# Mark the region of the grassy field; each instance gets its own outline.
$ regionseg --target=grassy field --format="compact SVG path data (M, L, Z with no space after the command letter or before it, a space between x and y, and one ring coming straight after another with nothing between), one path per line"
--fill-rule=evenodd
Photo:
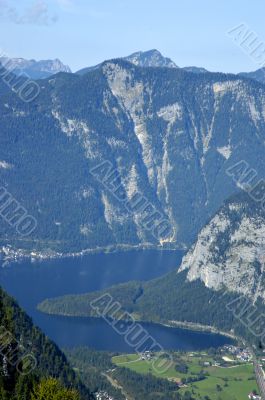
M257 390L257 385L254 376L252 365L243 365L233 368L224 368L212 367L206 368L210 375L205 380L191 384L190 386L194 391L198 397L203 399L206 395L213 400L241 400L246 399L249 392L253 390ZM220 391L217 391L217 385L220 385Z
M194 378L203 370L207 375L204 380L188 383L186 387L181 388L180 391L184 392L189 390L197 400L201 399L222 400L242 400L247 399L248 393L254 390L258 390L255 378L252 364L244 364L233 366L232 362L230 367L224 368L213 366L202 366L201 363L214 363L214 359L210 356L204 353L193 353L192 356L188 354L177 355L178 360L180 360L188 366L188 371L186 374L177 372L174 366L164 373L159 375L152 367L152 362L140 359L140 356L136 354L116 356L112 360L115 365L128 368L141 374L145 374L150 373L156 376L180 382L184 378Z

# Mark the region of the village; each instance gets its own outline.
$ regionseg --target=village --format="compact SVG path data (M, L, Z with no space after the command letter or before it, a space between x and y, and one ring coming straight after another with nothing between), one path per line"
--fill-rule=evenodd
M224 353L228 353L232 355L236 360L243 362L250 362L252 359L252 355L249 349L236 346L232 345L224 345L221 351ZM235 360L230 360L229 357L223 356L224 361L233 361Z

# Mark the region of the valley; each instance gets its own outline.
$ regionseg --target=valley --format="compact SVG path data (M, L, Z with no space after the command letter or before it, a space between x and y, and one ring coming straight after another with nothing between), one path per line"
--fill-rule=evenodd
M53 57L40 58L9 57L2 50L0 59L0 400L224 400L265 399L265 74L265 60L254 68L231 69L234 73L210 71L216 68L188 66L163 55L158 50L136 51L134 39L130 55L114 58L130 23L131 10L118 21L107 3L95 13L96 3L83 14L78 1L62 0L54 2L52 14L49 0L34 1L24 9L22 4L17 8L5 0L0 3L0 21L11 25L10 40L13 30L36 24L36 40L50 29L46 47L38 46L37 52L50 50ZM244 23L226 32L226 39L239 48L255 33ZM186 26L191 30L195 26L190 9L184 27L176 17L186 5L179 5L172 26L167 15L168 30L183 27L171 48L187 39ZM157 5L151 4L144 24L146 31L141 34L141 46L165 24L161 19L151 28ZM68 29L72 22L85 16L84 33L93 27L93 34L71 41L80 28ZM75 70L60 60L55 53L63 54L66 47L72 48L67 60L76 62ZM210 47L216 58L224 43L223 32ZM102 58L102 46L106 47L109 37L113 37L109 46L119 43L118 49ZM134 19L132 38L137 37L142 11ZM101 53L93 56L93 63L77 63L81 53L87 61L96 48ZM192 36L192 49L203 30L203 24ZM218 30L222 20L217 22L204 13ZM198 44L198 61L206 50ZM56 27L65 25L65 31L55 35ZM63 38L63 46L52 48L59 38ZM189 48L178 50L180 57L190 52ZM21 49L33 41L21 39ZM235 18L243 17L241 4ZM65 19L57 19L58 9L64 14ZM169 47L173 37L171 33L165 42ZM230 58L234 61L234 52L227 48ZM248 55L254 62L255 54L253 50ZM99 27L98 38L93 36Z
M17 298L38 326L63 349L72 366L81 378L87 389L93 392L96 399L104 400L113 398L119 400L125 400L124 393L133 399L143 396L151 399L150 388L155 386L157 391L161 391L161 398L169 399L179 395L176 384L168 381L166 376L159 374L148 380L142 378L138 370L128 375L121 369L109 372L116 368L111 358L119 354L128 352L133 349L125 342L124 338L114 332L112 327L99 319L77 318L66 318L46 315L37 311L37 304L47 296L76 292L84 292L102 287L102 281L107 288L114 283L126 281L130 275L131 279L147 279L157 277L181 263L183 252L167 251L161 252L150 250L126 253L96 254L79 258L67 258L44 261L12 263L0 269L1 284ZM230 343L231 339L215 334L192 331L152 324L143 324L143 327L167 349L174 349L178 351L197 351L208 348L218 348L226 343ZM140 392L135 391L134 381L140 386ZM95 280L95 271L97 271L97 280ZM128 253L130 260L128 264Z
M162 376L164 378L177 383L181 387L180 392L184 394L187 390L198 399L204 399L206 395L213 400L218 400L220 397L225 400L240 400L247 397L249 393L256 391L258 394L258 389L255 378L254 368L251 361L243 361L239 362L237 358L232 356L230 352L223 348L215 350L198 352L174 353L175 365ZM124 367L141 374L146 374L150 373L158 376L152 368L152 364L146 359L137 355L126 355L122 356L117 356L112 358L113 363L120 367Z

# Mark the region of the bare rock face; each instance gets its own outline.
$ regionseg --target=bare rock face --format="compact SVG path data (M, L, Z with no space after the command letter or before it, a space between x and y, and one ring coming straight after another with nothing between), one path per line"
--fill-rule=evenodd
M200 232L197 240L183 260L179 272L187 269L187 278L190 282L200 278L209 289L218 290L225 288L229 291L243 294L249 297L254 303L259 297L265 302L265 295L264 289L265 279L265 214L263 209L260 204L255 203L247 194L241 194L232 200L229 200Z

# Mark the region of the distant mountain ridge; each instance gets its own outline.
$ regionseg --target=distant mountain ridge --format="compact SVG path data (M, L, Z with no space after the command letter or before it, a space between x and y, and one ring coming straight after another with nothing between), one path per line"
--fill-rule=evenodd
M169 58L163 56L158 50L154 49L153 50L143 51L139 51L132 54L128 56L117 58L117 60L119 59L127 61L137 66L142 67L165 68L180 68ZM183 67L182 69L188 72L199 73L204 73L208 72L206 69L198 67ZM84 68L76 72L77 74L81 75L101 67L103 63L100 63L95 66L89 67Z
M42 60L38 61L34 60L29 60L22 58L16 58L0 57L0 62L6 69L11 70L14 74L19 75L23 74L28 76L33 79L43 79L60 72L72 73L70 67L62 63L59 59L49 60ZM156 48L151 50L135 52L128 56L117 58L118 59L122 59L131 63L137 66L143 67L166 68L181 68L171 59L162 55ZM265 83L265 67L264 67L252 72L242 72L237 75L255 80L261 83ZM184 71L202 74L210 72L203 67L191 66L184 67L181 67ZM102 62L94 66L82 68L75 73L81 75L101 67L104 62Z
M118 59L122 59L128 61L137 66L143 67L170 68L180 68L185 71L194 73L199 74L203 74L211 72L202 67L192 66L178 67L176 63L169 58L164 56L156 49L146 51L139 51L132 54L128 56L117 58ZM244 77L255 80L261 83L265 83L265 67L256 71L250 72L246 72L238 73L238 75ZM76 72L76 73L81 75L91 71L100 67L103 63L97 64L99 65L84 68Z
M208 73L209 71L204 68L200 67L191 66L189 67L183 67L182 69L188 72L199 73Z
M66 65L63 64L59 59L49 60L42 60L38 61L34 60L27 60L23 58L18 58L0 57L0 63L8 70L12 71L14 74L19 75L23 74L28 76L33 79L41 79L46 78L59 72L64 72L71 73L71 69Z
M241 76L243 76L247 78L253 79L259 82L264 83L265 83L265 67L263 67L253 72L249 72L245 73L244 72L239 74Z
M145 51L146 52L141 51L137 52L134 53L129 56L123 58L123 59L132 63L137 66L146 67L159 67L178 68L178 66L169 58L163 56L158 50L154 49L153 50Z
M141 67L161 67L174 68L178 68L176 64L169 58L165 57L157 50L153 49L154 50L136 52L128 56L118 58L116 59L121 59L130 62L135 65ZM93 70L102 66L103 62L95 66L84 68L76 72L77 74L81 75Z

